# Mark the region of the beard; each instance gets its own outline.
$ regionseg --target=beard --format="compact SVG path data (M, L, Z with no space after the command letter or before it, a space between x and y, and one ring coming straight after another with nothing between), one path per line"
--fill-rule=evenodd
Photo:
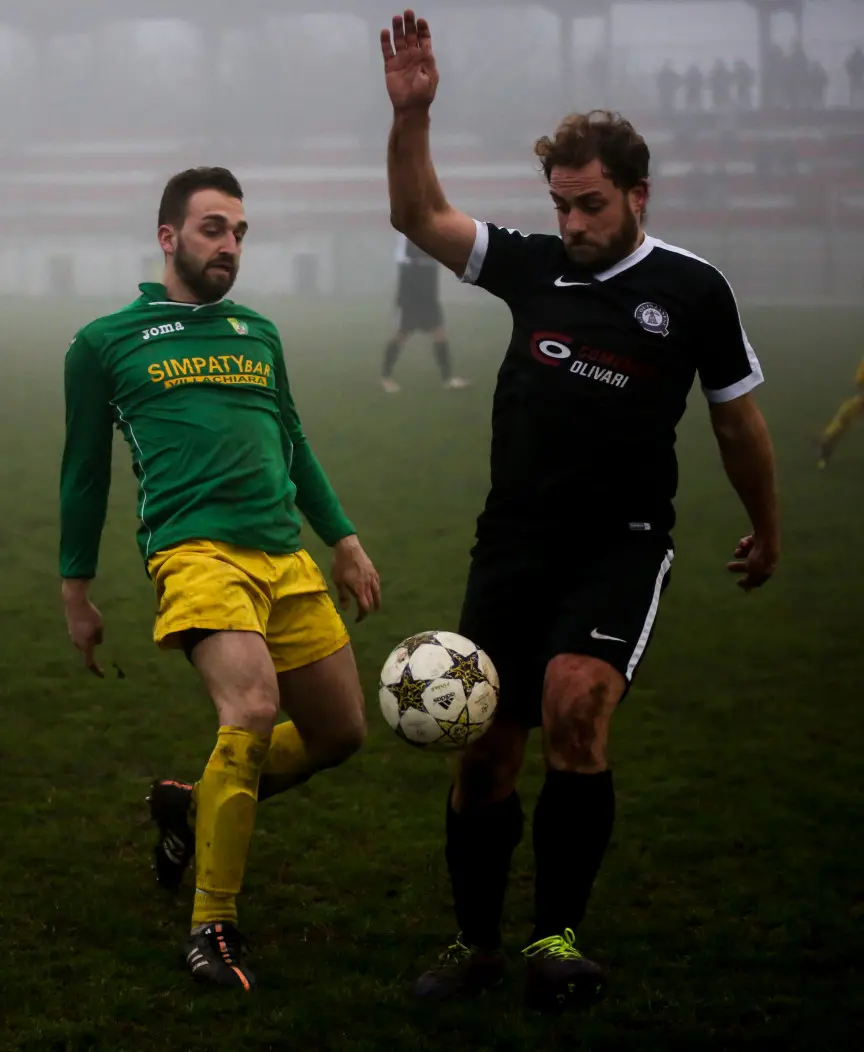
M592 272L601 272L610 268L632 253L636 249L640 230L639 223L636 215L631 209L627 208L619 230L604 244L598 244L585 241L565 241L564 246L569 258L578 265Z
M229 257L218 257L203 263L185 249L182 240L178 240L177 248L174 257L174 267L178 276L197 299L202 303L213 303L223 298L230 291L237 277L237 267L235 261Z

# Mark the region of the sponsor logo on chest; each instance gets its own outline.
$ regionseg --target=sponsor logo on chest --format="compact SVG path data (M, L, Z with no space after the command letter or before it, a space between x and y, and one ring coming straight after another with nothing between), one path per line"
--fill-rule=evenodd
M146 341L156 337L172 335L175 333L185 331L183 323L179 322L168 323L146 329L142 331L142 339Z
M175 358L167 358L160 362L155 362L147 368L151 382L163 384L166 389L186 384L202 383L243 384L268 387L273 368L268 361L241 355L211 355L206 357L202 356Z
M251 354L222 354L167 356L161 361L155 361L147 367L150 382L163 385L166 390L180 385L209 383L269 387L273 371L271 361L257 356L253 350ZM141 335L143 341L150 341L188 331L183 322L177 321L153 326L144 330ZM235 317L225 319L238 336L249 336L249 326ZM184 347L207 345L194 340L192 345L184 343ZM248 348L252 350L254 343L250 343Z
M575 346L574 338L563 333L540 332L532 334L530 342L531 355L546 366L560 366L566 363L568 372L582 378L624 389L633 376L650 378L656 375L655 369L650 365L628 356L603 350L584 344Z

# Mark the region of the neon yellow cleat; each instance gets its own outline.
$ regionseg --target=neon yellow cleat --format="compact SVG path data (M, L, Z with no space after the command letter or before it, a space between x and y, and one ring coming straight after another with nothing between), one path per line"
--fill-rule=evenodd
M605 993L607 978L600 966L584 957L576 948L574 932L569 928L561 935L548 937L535 942L522 951L528 962L525 992L526 1005L539 1011L556 1012L587 1007L601 1000Z

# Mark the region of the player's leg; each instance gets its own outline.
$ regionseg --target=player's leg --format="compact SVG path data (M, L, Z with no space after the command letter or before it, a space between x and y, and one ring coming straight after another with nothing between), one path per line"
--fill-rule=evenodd
M363 694L346 626L331 600L322 573L307 552L303 551L279 560L280 578L274 590L274 603L267 630L267 640L277 673L281 708L291 719L276 726L261 778L259 796L261 800L305 782L316 772L342 764L362 746L366 729Z
M604 993L605 977L601 969L576 949L575 936L611 836L615 811L614 786L605 755L611 717L625 690L623 675L601 660L568 653L553 658L547 669L543 697L544 739L547 773L534 813L533 838L535 861L535 928L524 952L528 962L526 998L531 1007L546 1009L591 1003Z
M393 379L393 372L404 347L410 335L410 331L401 322L398 329L385 346L381 371L381 384L384 390L389 393L398 393L400 389L398 382Z
M529 730L505 713L498 715L484 736L469 746L460 757L446 805L446 858L459 934L442 955L437 966L421 975L415 985L415 994L420 998L441 1000L472 995L500 982L506 969L506 959L501 947L501 922L512 854L522 837L523 815L516 784L522 766Z
M201 777L193 789L194 836L190 839L195 852L196 886L190 936L186 945L186 959L195 979L223 986L251 989L256 980L243 958L244 940L237 927L236 899L241 889L256 814L258 782L278 710L278 694L275 672L263 637L255 632L220 631L209 634L194 645L191 656L216 707L219 728L216 745Z
M258 785L279 710L279 693L275 670L264 638L255 632L218 632L208 636L194 647L191 657L215 705L219 723L217 745L194 791L196 850L196 888L192 929L217 921L236 923L236 898L240 890L257 807Z
M268 560L275 579L267 585L273 604L267 619L267 644L278 673L279 704L290 718L274 727L257 789L259 802L304 783L318 771L341 764L361 746L366 731L362 693L347 631L327 592L326 582L312 559L304 552ZM192 786L167 780L153 784L150 801L151 811L161 830L156 852L158 883L171 891L178 886L195 849ZM193 646L207 632L187 632L183 640Z
M446 803L446 857L459 933L436 967L422 975L414 988L419 997L440 999L470 995L501 980L505 965L500 932L504 899L512 855L522 836L523 816L516 785L531 725L539 725L543 667L537 618L527 625L512 617L514 597L529 594L536 596L537 575L531 558L527 562L509 547L498 551L477 551L472 561L459 630L489 654L499 674L501 685L498 712L490 730L462 753Z
M864 418L864 360L862 360L856 379L859 389L858 394L847 400L842 404L822 435L820 455L818 466L824 469L827 465L839 442L858 418Z
M840 441L858 418L864 416L864 392L847 400L840 406L836 414L823 433L818 464L819 468L825 468Z
M362 746L366 732L364 699L353 651L348 642L334 653L305 665L278 674L281 705L291 720L278 726L277 731L290 727L292 731L274 737L259 789L259 798L264 799L306 781L315 773L338 766L350 759Z
M436 306L434 327L430 327L429 333L433 346L433 357L441 379L445 386L451 381L453 374L452 355L448 335L443 322L443 316L440 306Z
M547 666L543 692L543 729L547 776L535 810L533 833L536 871L534 933L525 953L529 964L527 998L534 1007L547 1008L584 1004L601 995L606 982L601 969L578 953L574 941L611 836L615 811L614 787L606 756L611 717L628 689L652 635L660 597L669 580L673 552L662 542L635 539L594 560L590 575L565 603L552 642L553 657Z
M433 344L433 356L442 381L446 389L460 389L466 387L470 382L461 377L454 375L450 342L448 333L444 324L443 313L440 305L436 305L435 324L430 333Z
M250 988L255 981L242 959L242 938L236 928L236 897L240 890L256 812L258 783L278 711L279 699L276 672L264 638L268 609L266 584L255 575L255 554L204 541L179 545L151 559L150 569L156 585L159 608L154 635L162 647L185 649L202 678L216 709L219 727L216 745L194 793L194 806L178 817L177 837L186 847L193 846L196 864L196 890L187 960L196 978L222 985ZM189 811L194 815L194 833L184 825ZM162 834L167 819L153 810Z

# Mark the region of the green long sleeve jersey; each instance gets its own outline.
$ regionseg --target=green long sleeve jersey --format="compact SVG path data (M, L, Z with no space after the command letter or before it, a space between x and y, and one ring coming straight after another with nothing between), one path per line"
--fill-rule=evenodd
M220 541L273 554L286 554L300 549L301 512L324 542L331 545L354 531L307 441L290 392L280 338L274 324L254 311L227 300L198 306L169 301L163 285L142 283L140 298L118 312L98 319L79 331L68 350L65 362L66 434L60 483L61 513L60 572L63 578L93 578L96 572L110 484L113 427L120 429L130 449L138 483L139 549L144 560L170 545L193 539Z

